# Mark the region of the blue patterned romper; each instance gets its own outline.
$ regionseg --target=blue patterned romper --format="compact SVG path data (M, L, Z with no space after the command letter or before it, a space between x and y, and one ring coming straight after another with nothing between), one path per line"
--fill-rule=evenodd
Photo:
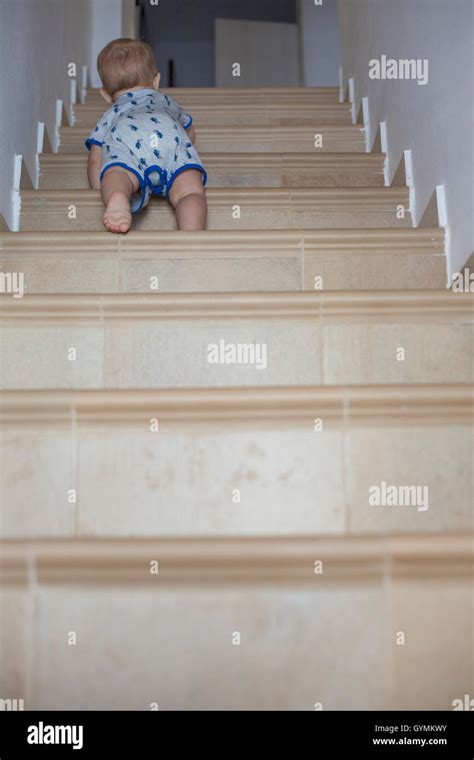
M140 189L132 199L131 209L134 214L147 205L152 195L167 196L176 177L185 170L195 169L201 172L204 186L207 181L207 173L185 129L192 125L192 117L183 111L173 99L152 89L144 88L137 91L124 93L102 117L85 142L88 149L93 145L102 146L102 166L100 179L110 167L120 166L135 174L140 184Z

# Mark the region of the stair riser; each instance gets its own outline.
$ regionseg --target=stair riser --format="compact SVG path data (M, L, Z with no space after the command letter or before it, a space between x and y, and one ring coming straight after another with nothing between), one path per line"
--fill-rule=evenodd
M442 289L446 283L446 260L444 255L425 253L344 252L343 246L338 253L304 254L289 251L283 254L269 252L263 256L256 246L255 251L249 250L244 257L237 251L224 257L201 254L193 256L183 255L169 256L164 252L155 257L148 252L141 254L79 253L72 257L67 251L50 254L44 251L35 256L3 255L3 271L24 273L27 293L149 293L151 277L159 277L160 293L289 291L314 290L316 278L321 278L325 291L341 290Z
M182 430L168 430L159 413L145 410L136 425L112 424L96 426L73 422L57 430L52 424L36 427L34 422L3 429L1 455L4 474L0 491L3 506L1 537L103 537L291 535L417 533L443 531L468 531L472 529L470 474L472 445L470 417L462 424L436 421L436 408L431 424L399 424L397 417L364 427L329 422L317 407L308 415L307 428L294 429L281 423L266 431L257 420L237 429L231 419L216 423L207 431L196 431L183 420ZM403 506L370 504L371 488L380 487L383 482L390 486L417 486L413 503ZM68 494L73 487L77 493L77 503L68 503ZM323 419L323 432L313 431L317 418ZM161 425L159 432L150 432L153 418Z
M58 317L50 327L40 316L31 318L18 327L8 318L2 320L1 327L3 359L0 374L0 389L42 388L49 389L102 389L290 386L431 383L472 382L473 324L431 322L423 318L419 324L369 324L360 317L357 324L331 323L330 317L320 324L316 315L312 318L294 320L281 318L243 320L237 317L226 320L175 319L171 321L141 318L137 323L125 317L117 322L108 321L104 325L86 317L65 324ZM226 365L224 352L229 343L231 351L246 345L241 357ZM68 361L69 347L76 348L77 360ZM396 359L400 347L405 351L405 359Z
M389 204L383 202L367 204L334 204L325 208L304 204L298 209L298 204L293 202L292 207L258 206L241 204L240 219L234 218L232 204L220 207L213 205L210 198L207 230L260 230L277 229L286 230L385 228L411 228L411 217L407 211L403 220L396 217L396 205L389 209ZM104 209L100 201L93 205L81 206L79 202L76 207L77 219L68 218L68 202L66 198L63 205L48 202L35 204L36 208L32 208L33 204L24 203L21 218L21 231L100 231L104 229L102 220ZM177 229L176 217L172 208L166 202L153 200L146 210L134 216L133 228L138 231L160 231Z
M216 114L254 116L263 116L275 114L291 117L295 114L302 115L306 114L317 115L325 112L336 116L345 115L349 117L352 124L352 112L350 103L339 103L337 99L320 98L310 99L298 96L290 97L284 96L274 100L245 97L237 98L227 98L217 101L210 98L203 99L188 96L177 101L183 110L187 111L191 114L210 119ZM78 115L92 113L101 115L107 107L104 101L77 106L75 107Z
M207 127L230 126L237 128L244 126L264 127L269 126L297 127L329 124L352 126L351 110L347 108L334 107L328 108L324 107L300 108L296 105L284 108L274 109L240 107L236 108L192 108L193 122L197 130ZM74 126L81 129L93 129L104 113L103 109L84 109L80 108L75 111L76 120Z
M356 127L333 127L324 125L305 128L303 133L299 130L290 128L279 135L272 133L272 128L262 128L259 134L246 136L242 130L236 131L230 128L223 134L209 128L201 128L198 133L198 140L196 146L200 153L227 152L231 153L242 152L252 152L256 153L267 152L315 153L336 152L366 152L366 146L363 131ZM83 153L85 149L84 142L89 134L88 130L70 129L61 129L60 152L64 154L75 153ZM322 147L315 147L315 134L322 135ZM222 127L221 132L227 129Z
M319 153L365 153L366 148L364 139L358 134L339 135L329 130L323 128L316 130L312 130L311 135L303 137L292 137L290 142L283 140L274 140L262 138L247 138L237 133L234 138L205 137L200 129L199 140L196 146L201 153L315 153L314 136L316 131L323 136L323 145L317 149ZM79 137L74 130L72 134L61 137L59 152L63 154L71 154L84 153L84 141L88 135Z
M264 95L257 93L252 89L245 92L233 92L222 95L211 92L205 95L197 94L190 89L181 95L176 88L168 92L184 110L199 109L229 109L233 110L239 107L253 109L288 109L292 107L297 107L309 109L320 108L328 108L333 109L350 108L350 104L346 102L341 104L339 100L339 93L329 94L320 94L289 92ZM74 104L74 110L79 113L88 110L95 110L100 113L107 109L108 105L100 94L96 96L88 96L86 101L82 104Z
M367 171L362 168L354 171L339 169L325 169L300 168L283 172L278 168L273 169L251 168L209 168L208 187L304 187L308 188L317 187L371 187L384 185L383 171ZM83 163L67 169L63 168L59 162L54 167L50 164L42 170L40 180L40 189L65 189L72 190L89 188L86 169L86 159Z
M22 588L4 590L0 599L3 617L9 621L9 635L3 646L4 693L25 696L25 710L153 710L241 710L314 710L317 703L325 710L452 710L453 700L471 693L469 663L471 654L470 617L472 613L472 579L463 577L350 580L321 585L321 580L315 575L308 583L289 587L284 578L270 583L242 582L236 585L219 582L164 587L159 577L145 585L56 585L38 584L31 593ZM78 643L72 657L66 636L73 629ZM395 632L405 631L408 647L395 645ZM240 633L240 646L236 646L236 633ZM156 557L150 554L144 566ZM357 657L347 657L356 648ZM31 611L36 610L32 627Z
M160 88L160 92L169 95L179 102L183 108L192 103L199 104L220 105L224 103L235 104L249 103L250 105L261 104L279 104L284 105L289 102L300 102L309 104L326 102L335 105L339 103L339 87L309 87L244 87L236 86L228 88L185 88L181 87L165 88ZM85 103L89 105L94 104L105 104L99 89L91 89L87 91Z
M204 92L199 92L199 88L174 88L160 91L175 99L183 109L193 106L198 108L237 107L283 108L289 104L310 108L315 107L341 107L338 89L326 93L310 91L307 87L299 92L291 88L263 92L255 88L240 88L225 92L221 91L217 88ZM94 93L89 93L84 103L75 105L75 109L98 108L107 108L107 104L98 91ZM347 107L347 102L341 105Z
M198 131L215 127L226 127L238 129L242 127L256 127L260 128L273 127L307 127L311 130L314 125L318 126L325 125L345 126L349 127L353 126L350 111L312 110L299 111L296 109L290 113L284 111L271 113L252 112L245 114L240 109L233 112L220 112L214 113L193 109L192 113L193 119L193 124ZM101 118L101 112L97 112L79 117L74 124L74 128L92 130Z

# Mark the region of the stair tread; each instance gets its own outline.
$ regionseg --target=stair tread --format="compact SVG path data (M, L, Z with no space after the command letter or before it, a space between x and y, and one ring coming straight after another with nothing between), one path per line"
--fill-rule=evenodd
M278 165L282 162L296 166L317 165L335 164L347 168L369 164L373 164L383 169L385 154L376 152L366 153L340 152L332 153L328 151L324 153L306 152L261 152L257 153L245 152L236 153L225 152L201 153L202 160L218 166L223 162L231 166L244 164L272 166ZM87 153L85 149L83 154L42 153L41 158L41 164L47 165L62 164L67 166L87 163Z
M329 291L443 289L446 285L445 231L441 228L371 228L363 229L277 230L217 230L195 233L164 231L159 233L133 231L124 236L115 236L103 231L0 233L1 265L4 271L24 272L27 293L75 292L84 293L150 292L150 277L158 275L160 292L298 291L315 291L315 276L324 278L317 287Z
M155 388L245 386L289 386L359 384L364 381L374 384L449 381L454 374L459 382L472 381L472 366L469 359L474 333L474 298L470 293L456 294L449 291L396 292L317 292L204 294L32 295L20 300L0 295L0 323L2 327L4 363L0 373L1 388ZM217 345L222 352L228 340L239 343L242 358L231 364L260 364L259 354L248 346L265 345L264 373L249 374L249 367L222 367L218 370L208 362L209 345ZM72 339L80 342L79 353L86 361L74 367L58 358ZM398 345L405 345L410 361L408 366L394 360ZM226 365L221 353L217 363ZM23 355L16 356L20 344ZM87 365L95 369L87 373Z
M320 124L352 124L352 110L348 104L304 103L292 102L290 107L288 103L277 104L255 103L239 103L221 104L182 102L183 107L192 113L193 121L198 130L205 127L231 125L237 128L241 126L279 126L284 127ZM74 107L71 125L75 128L85 128L92 129L101 118L108 106L104 103L95 105L80 105Z
M362 125L352 124L342 125L316 121L308 126L249 126L245 125L233 126L197 126L198 136L196 146L200 152L239 152L243 150L250 153L255 147L255 152L267 151L288 152L334 152L339 147L344 148L346 152L366 152L365 132ZM60 153L81 152L85 150L84 142L90 133L90 129L85 129L78 126L65 126L60 129ZM322 147L315 147L315 134L322 135Z
M209 213L208 220L208 229L228 229L239 228L278 229L332 227L336 228L353 227L404 227L411 226L411 216L409 210L409 188L403 187L271 188L208 188L207 195ZM87 190L66 191L62 190L26 190L22 196L21 230L43 230L51 228L67 230L77 226L102 229L103 204L99 191ZM166 227L172 230L176 225L175 214L169 203L163 198L154 198L141 214L134 216L134 227L159 231ZM64 212L70 204L76 205L76 217L72 218ZM403 218L396 216L399 205L406 209ZM237 203L240 207L240 215L237 219L232 211Z
M409 197L409 189L405 187L322 187L300 188L272 187L267 188L253 187L238 187L230 189L226 187L212 187L207 190L208 201L213 204L220 202L227 205L232 202L245 201L256 203L268 201L274 204L282 203L287 204L292 201L299 203L316 203L320 205L341 201L384 204L388 201L407 201ZM88 201L90 205L101 206L102 202L99 190L74 189L70 190L22 190L22 198L27 205L35 202L54 201L70 202L70 198L76 198L83 203ZM152 205L165 206L166 200L158 197Z

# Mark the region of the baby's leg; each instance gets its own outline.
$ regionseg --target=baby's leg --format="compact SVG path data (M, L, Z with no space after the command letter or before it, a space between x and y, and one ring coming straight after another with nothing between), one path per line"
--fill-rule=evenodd
M120 233L124 233L128 232L131 226L132 218L130 207L130 201L132 194L138 190L139 186L138 178L132 173L122 167L114 166L105 172L101 182L101 192L103 201L106 208L103 219L104 226L111 232Z
M207 204L205 190L203 186L202 175L200 171L193 169L189 169L178 175L174 181L169 194L169 199L176 212L177 221L179 229L185 231L200 231L205 229L207 217Z

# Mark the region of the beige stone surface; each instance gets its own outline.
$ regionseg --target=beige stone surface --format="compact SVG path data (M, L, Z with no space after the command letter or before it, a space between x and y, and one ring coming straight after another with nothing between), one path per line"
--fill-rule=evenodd
M444 255L419 254L415 256L379 253L375 254L349 253L342 251L329 254L305 254L304 265L305 289L314 290L314 277L319 276L323 277L323 289L328 290L346 290L429 289L443 289L446 283L446 260Z
M2 353L2 360L0 364L0 385L2 389L65 388L80 387L84 389L101 387L103 374L103 342L101 332L95 327L77 326L71 325L67 329L57 326L36 327L32 325L27 327L2 326L0 330L0 345ZM69 360L70 349L76 349L76 360Z
M115 261L103 254L98 253L97 258L60 255L50 258L43 252L34 257L14 258L10 256L3 258L3 264L2 271L15 272L23 272L25 280L26 294L45 293L72 293L76 292L93 293L107 293L116 291L117 275L117 265Z
M122 259L120 263L120 289L124 292L150 292L150 278L159 276L160 292L211 292L215 291L228 292L287 291L301 290L302 285L301 262L299 254L293 257L239 258L190 258Z
M2 394L5 426L0 435L0 539L5 539L0 571L0 699L24 699L26 709L147 710L156 702L160 710L312 710L320 702L324 710L452 709L454 700L474 695L473 620L474 597L465 542L452 534L474 530L472 467L473 441L467 399L472 378L472 321L407 320L403 305L394 323L376 319L386 304L373 303L361 322L357 299L328 300L301 318L301 294L285 302L281 319L255 302L244 317L215 316L211 300L195 309L184 299L150 319L144 301L132 310L126 299L60 300L61 293L150 293L150 278L159 277L159 293L312 291L319 276L323 291L445 289L447 277L443 235L432 229L409 230L412 218L396 219L396 204L409 198L403 181L395 191L383 187L383 155L367 155L363 130L350 124L350 106L338 104L338 88L181 92L198 124L198 149L209 164L209 188L237 188L210 193L209 233L178 237L175 217L168 204L155 202L136 219L136 228L152 233L114 237L103 230L100 195L87 192L85 137L98 112L98 92L91 92L87 105L76 105L76 128L61 128L61 154L42 156L41 192L22 188L21 233L1 236L2 270L24 272L27 288L24 312L5 298L0 343L0 390L40 389L36 394ZM208 344L230 342L267 345L267 369L238 365L211 366L207 360ZM382 483L428 488L428 506L371 506L368 488ZM318 578L305 552L317 539L330 573ZM140 389L197 387L209 392L145 394ZM152 560L169 565L155 582L142 578ZM58 390L117 389L117 394L63 393ZM31 293L57 293L49 303L26 300ZM381 419L380 412L407 415L404 423ZM167 539L153 546L162 556L144 557L153 539ZM338 390L318 387L327 384L364 387ZM324 432L313 431L317 417L323 416ZM149 430L154 413L158 417L159 433ZM68 219L69 204L76 204L77 219ZM241 219L233 219L233 204L241 204ZM315 133L323 136L323 148L314 148ZM395 360L399 347L406 349L405 362ZM67 361L70 347L77 349L77 361ZM223 396L216 389L241 387Z
M310 210L303 210L293 209L291 215L291 227L295 229L334 229L410 227L411 221L408 213L404 221L396 220L395 212L389 209L377 208L376 206L372 209L367 205L359 210L349 208L340 210L335 206L326 210L319 210L316 206Z
M436 324L424 319L411 324L401 318L397 324L371 321L369 314L352 324L347 317L344 323L319 325L316 317L293 321L287 317L252 321L236 317L230 320L171 320L150 317L127 324L123 318L118 324L110 319L103 326L97 318L85 329L71 325L37 328L32 318L21 326L3 328L0 340L5 357L0 378L3 388L138 388L303 385L337 385L447 383L471 383L473 379L472 344L472 325L460 320L451 324ZM261 369L245 364L214 365L208 363L208 347L222 340L226 343L265 346L267 366ZM175 267L155 267L151 261L140 267L130 266L127 271L133 279L122 284L125 289L138 291L141 283L144 292L152 277L159 277L161 290L174 292L178 285L178 273ZM287 283L296 289L298 272L296 260L282 260L293 279ZM71 346L77 349L77 362L64 361ZM397 359L402 348L405 353L403 362ZM282 276L286 270L282 265L279 270ZM219 283L214 279L213 286L218 289ZM278 278L278 267L273 274Z
M474 654L473 650L474 632L473 620L474 600L472 578L445 578L433 580L428 578L424 580L400 579L393 583L393 603L391 631L392 653L395 664L395 687L393 699L393 709L451 711L455 699L464 700L465 694L474 695ZM405 645L397 645L396 638L399 631L405 634Z
M29 293L54 292L118 292L149 292L151 277L159 276L161 292L185 292L295 290L301 289L301 268L300 255L289 256L241 257L238 252L217 258L210 256L167 257L165 250L154 258L148 253L141 258L139 253L128 259L124 253L122 258L103 260L98 267L86 257L82 263L78 257L76 267L65 254L57 255L55 263L44 256L44 260L36 262L24 258L12 260L9 271L24 271ZM445 287L446 271L445 256L428 254L404 257L404 264L400 267L400 254L347 253L341 245L341 251L333 253L306 254L304 264L304 284L306 290L314 290L314 277L323 276L324 290L409 289L441 289Z
M254 127L252 133L246 133L241 129L237 131L227 127L219 127L215 129L201 128L198 133L196 146L200 153L229 152L229 153L246 152L264 153L269 152L341 152L366 152L364 137L360 127L333 127L323 124L306 126L302 133L291 128L267 127ZM89 132L85 131L61 129L60 154L84 153L84 140ZM323 139L321 147L315 148L314 141L315 134L321 134Z
M360 324L327 325L323 329L324 351L324 382L330 384L365 384L384 383L388 384L409 383L438 383L461 382L470 383L473 379L473 325L464 323L446 324ZM397 352L402 347L405 352L405 361L397 361Z
M322 701L324 709L379 709L388 703L390 682L387 676L386 637L384 626L385 600L380 584L368 584L351 588L293 590L260 588L142 591L137 589L97 591L91 590L45 590L40 597L38 621L37 674L34 703L36 709L122 709L149 710L151 703L158 703L160 710L268 710L314 710L314 704ZM69 630L77 633L77 646L69 646L66 639ZM232 644L233 633L240 632L240 647Z
M30 670L32 660L33 630L33 612L32 601L25 590L21 588L3 588L0 592L0 699L23 700L24 710L31 709L29 698L30 679L31 675Z
M342 467L342 439L337 431L316 432L267 431L258 433L232 432L201 434L135 433L131 431L120 436L115 434L81 433L78 456L80 488L79 531L84 536L209 535L257 535L325 533L342 532L345 524ZM237 488L240 492L240 502L234 501Z
M384 178L382 173L371 172L363 170L348 172L341 170L334 171L321 169L315 170L300 168L295 169L285 168L282 175L282 187L289 187L309 188L314 187L366 187L384 186Z
M208 177L207 187L278 187L282 186L281 171L276 169L238 169L240 168L225 169L213 168Z
M66 536L73 534L75 519L75 505L68 502L68 492L76 487L74 475L75 450L73 437L69 431L34 432L26 429L13 432L3 431L0 437L0 469L2 476L0 482L0 537L7 538L33 536Z
M104 383L107 388L201 387L299 385L318 385L321 379L320 329L309 322L303 323L276 321L249 321L229 320L227 324L222 320L216 323L182 322L150 322L129 326L105 326ZM221 340L226 344L256 346L260 353L254 357L260 360L260 370L256 364L212 364L208 362L209 346L219 345Z
M363 532L397 532L470 531L473 527L472 473L473 435L470 425L443 425L426 427L397 428L392 426L349 430L346 435L345 446L347 467L346 480L350 530L354 533ZM380 486L382 482L397 486L428 486L428 510L422 511L415 505L394 506L388 505L373 506L369 504L369 487Z

